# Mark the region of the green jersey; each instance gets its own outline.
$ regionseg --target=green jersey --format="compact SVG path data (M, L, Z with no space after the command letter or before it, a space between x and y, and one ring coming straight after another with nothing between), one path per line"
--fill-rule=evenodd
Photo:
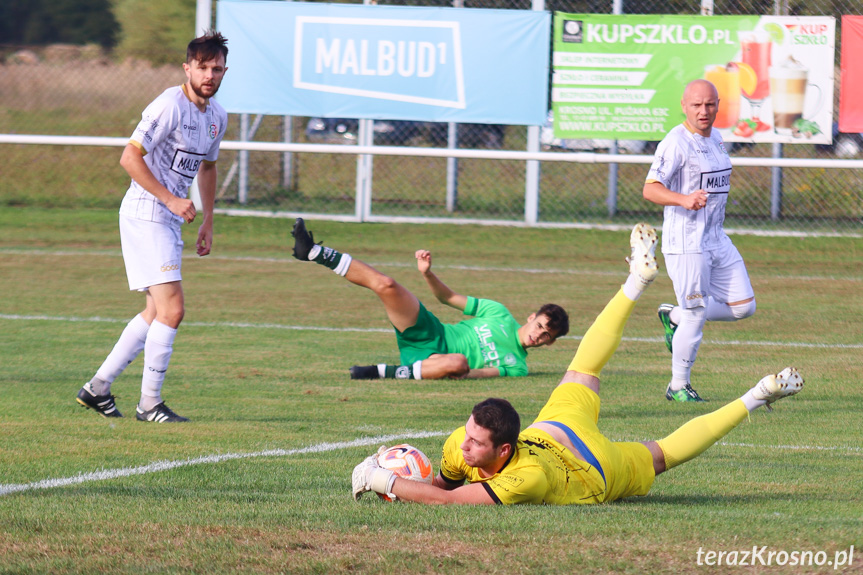
M460 353L466 356L471 369L494 367L498 368L500 376L524 376L528 374L526 359L527 353L518 337L519 324L505 306L494 301L469 297L463 314L474 317L452 325L444 325L447 348L448 353Z
M527 354L518 337L519 324L512 315L502 304L489 300L468 297L464 314L473 317L456 324L444 324L421 304L416 324L403 332L395 331L402 365L409 365L435 354L459 353L466 356L470 369L497 367L500 376L525 376L528 372L526 361Z

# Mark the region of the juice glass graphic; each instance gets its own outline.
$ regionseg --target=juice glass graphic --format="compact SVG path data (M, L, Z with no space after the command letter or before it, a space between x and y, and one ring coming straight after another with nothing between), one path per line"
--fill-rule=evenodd
M712 83L717 89L719 100L719 108L713 126L719 129L732 127L738 122L740 110L740 96L741 92L739 70L735 64L724 65L710 65L705 67L704 79Z
M760 120L760 112L763 101L770 93L769 69L771 64L771 44L770 39L765 31L747 31L738 33L741 47L741 61L752 69L756 77L755 89L750 93L744 92L744 96L750 102L751 110L751 119L757 122L756 131L765 131L771 128Z

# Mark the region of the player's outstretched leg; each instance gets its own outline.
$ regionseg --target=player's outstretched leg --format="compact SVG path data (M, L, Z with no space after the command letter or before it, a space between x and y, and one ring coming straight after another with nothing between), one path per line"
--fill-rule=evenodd
M315 243L312 233L306 229L304 220L298 217L293 226L291 234L294 239L293 256L302 261L313 261L325 266L341 276L346 276L352 261L351 256L328 247L324 247L321 242Z
M642 293L652 282L658 274L655 252L657 241L656 231L649 224L639 223L633 228L630 238L630 255L627 259L631 271L624 284L602 311L585 334L567 371L575 372L599 378L602 369L610 359L619 346L625 325Z
M738 400L734 401L711 413L692 419L665 438L656 442L661 449L665 459L665 469L669 469L694 458L703 452L723 437L747 417L750 412L764 405L768 406L779 399L793 395L801 391L805 382L795 368L789 366L777 374L766 376Z

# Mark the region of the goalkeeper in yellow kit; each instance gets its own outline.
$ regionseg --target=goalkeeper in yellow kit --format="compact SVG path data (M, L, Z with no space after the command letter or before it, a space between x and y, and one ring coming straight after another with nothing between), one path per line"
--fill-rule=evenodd
M490 398L476 405L465 425L452 433L445 443L439 472L431 485L400 478L378 465L376 455L368 457L353 470L352 487L355 500L368 490L403 500L425 503L500 504L534 503L559 504L581 504L600 503L648 493L656 475L698 456L746 418L751 411L802 390L803 380L795 368L787 368L778 374L766 376L740 398L711 413L693 419L662 440L638 443L612 442L602 435L597 426L600 405L598 376L621 342L623 328L642 292L659 273L655 259L656 233L648 224L637 224L631 234L630 276L594 322L583 339L565 375L534 422L521 432L519 415L505 399Z

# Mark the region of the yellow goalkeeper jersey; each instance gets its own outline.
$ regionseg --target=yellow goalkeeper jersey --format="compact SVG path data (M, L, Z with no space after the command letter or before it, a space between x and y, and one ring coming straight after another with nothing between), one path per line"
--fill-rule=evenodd
M520 433L516 451L501 471L489 478L480 477L479 469L467 466L460 447L465 437L465 428L461 427L452 433L444 445L440 471L445 480L455 483L466 481L473 483L481 482L494 501L499 504L583 504L600 503L605 500L606 488L605 480L597 467L588 464L578 459L567 449L546 433L537 429L527 429Z

